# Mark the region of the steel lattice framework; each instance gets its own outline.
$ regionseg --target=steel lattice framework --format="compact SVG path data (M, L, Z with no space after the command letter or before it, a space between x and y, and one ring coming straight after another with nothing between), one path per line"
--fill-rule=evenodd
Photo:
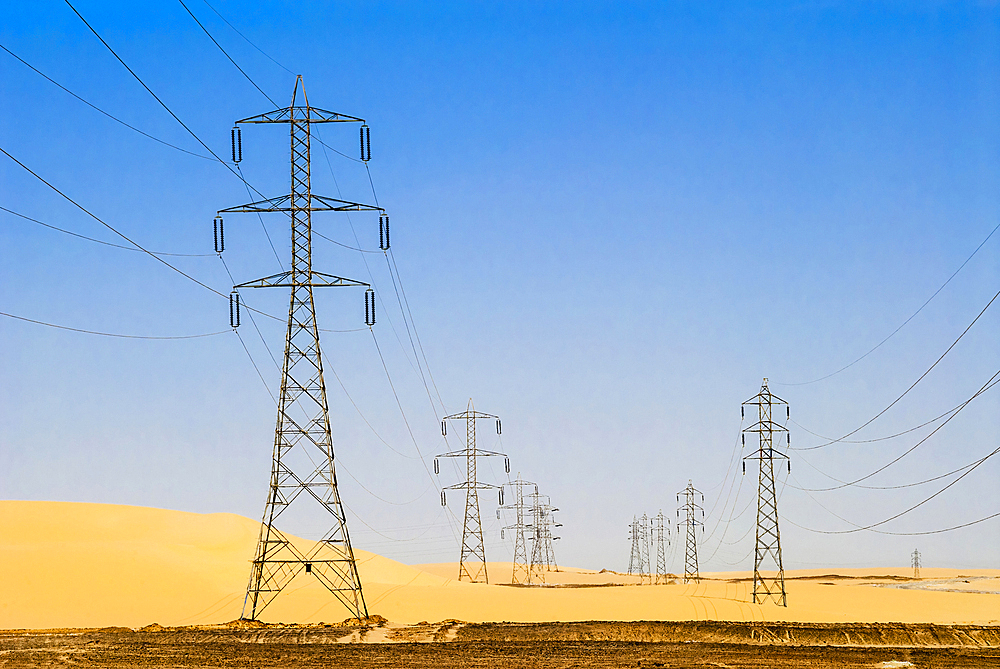
M656 543L656 572L654 584L667 584L666 557L666 547L669 543L669 520L665 518L662 509L653 520L652 530L654 534Z
M684 512L684 520L678 523L686 526L685 537L685 553L684 584L692 581L699 582L700 578L697 549L697 528L705 525L696 517L700 514L704 518L704 509L695 502L696 495L700 495L703 502L704 496L701 492L694 488L690 479L688 485L676 495L678 500L684 495L684 502L678 509L677 514Z
M552 531L554 527L562 527L554 520L554 513L559 510L552 506L549 496L538 493L536 488L536 492L529 496L532 501L533 544L529 572L531 581L545 582L545 572L552 571L559 571L554 552L554 542L560 537L554 537Z
M447 436L447 420L464 420L466 424L466 448L438 455L437 458L446 457L461 457L466 459L466 481L442 489L442 505L446 504L445 491L451 489L466 490L466 499L462 543L460 556L458 580L467 579L472 582L488 582L488 576L479 500L479 490L496 489L500 494L500 506L503 505L503 490L501 486L479 482L477 476L477 461L478 457L501 456L505 458L505 470L509 473L509 463L504 453L479 449L476 445L476 421L480 419L492 419L496 421L497 433L500 434L500 419L496 416L476 411L470 398L467 410L461 413L447 416L442 420L442 435ZM436 459L434 469L439 470Z
M287 287L291 293L274 443L270 486L242 614L243 619L255 620L297 574L313 574L356 618L366 618L368 614L337 483L328 405L313 292L316 287L347 286L370 288L365 283L312 270L312 213L318 211L385 211L378 207L313 195L311 191L310 160L310 126L315 123L356 122L364 124L363 120L309 106L301 76L297 77L290 106L238 121L237 124L287 123L290 127L291 191L288 195L221 210L217 213L285 212L291 219L291 271L234 286L234 293L244 288ZM313 547L298 546L275 526L282 514L298 499L314 502L332 518L332 527Z
M532 513L532 509L525 500L524 487L533 486L536 495L539 489L535 483L521 479L519 474L517 479L506 484L514 491L514 504L502 506L501 509L513 511L515 515L515 524L504 526L501 531L506 530L513 530L515 534L515 543L513 557L512 575L511 584L530 584L531 576L528 559L526 533L533 531L533 525L526 521L526 516ZM500 510L498 510L498 520L500 517Z
M913 570L913 579L920 579L921 560L921 556L919 550L915 549L911 555L911 566Z
M741 414L746 406L757 406L758 421L743 430L743 442L747 433L757 433L759 443L756 451L743 460L759 460L759 470L755 551L753 603L763 603L769 600L787 608L787 599L781 550L774 466L775 458L788 460L788 456L775 448L775 434L785 434L787 443L788 429L773 420L774 408L784 405L786 409L786 418L791 415L787 402L771 393L764 377L759 393L742 404ZM764 577L763 568L772 564L776 573L773 577Z
M641 561L643 568L640 576L642 582L647 582L651 585L653 581L652 566L650 556L650 547L651 531L650 520L647 514L643 514L639 521Z
M640 581L644 571L642 553L640 546L641 536L639 521L635 515L630 526L631 547L628 572L631 575L640 575Z

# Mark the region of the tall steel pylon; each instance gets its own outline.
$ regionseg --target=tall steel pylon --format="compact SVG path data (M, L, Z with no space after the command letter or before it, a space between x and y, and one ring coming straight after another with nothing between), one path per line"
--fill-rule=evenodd
M701 495L701 500L704 501L704 495L694 487L690 480L685 489L677 493L677 501L683 495L685 500L677 510L678 517L683 510L685 516L684 520L678 523L686 526L685 537L685 562L683 583L687 583L694 579L695 583L700 581L697 547L697 529L700 525L704 529L704 523L696 517L700 514L704 519L704 509L695 502L696 495Z
M350 286L366 288L366 308L372 293L365 283L312 270L312 212L385 211L378 207L315 195L311 192L310 157L311 124L321 123L357 122L366 130L365 120L309 106L301 76L297 77L290 106L238 121L233 133L234 160L237 160L238 124L287 123L290 127L291 194L218 211L217 222L226 213L284 212L291 217L291 270L233 287L238 311L239 289L274 287L291 288L290 302L269 491L241 617L254 621L290 581L301 573L313 574L357 619L368 615L336 478L330 422L313 291L317 287ZM277 527L276 522L299 497L315 503L332 517L332 526L312 548L295 545ZM365 318L370 326L375 320Z
M514 504L502 506L501 509L513 511L516 517L513 524L502 527L501 536L504 530L513 530L515 535L511 584L527 584L531 582L528 558L526 533L533 532L533 526L530 522L533 508L525 501L524 488L528 486L534 486L534 492L538 493L538 486L532 482L521 479L518 473L518 478L506 484L511 488L514 494ZM500 508L496 515L500 519Z
M640 575L640 583L642 574L644 570L642 561L641 540L641 535L638 518L634 515L629 534L631 542L631 547L629 563L628 574L633 575Z
M475 411L471 397L467 410L461 413L447 416L442 420L442 435L447 437L447 420L464 420L466 424L466 446L462 449L438 455L435 459L435 472L439 473L438 457L463 457L466 461L466 478L464 482L443 488L441 492L442 506L446 505L446 489L460 489L466 491L466 499L461 552L460 556L458 580L465 578L472 582L489 582L483 536L478 491L486 489L495 489L499 491L499 505L503 507L503 490L501 486L479 482L477 476L477 461L478 457L501 456L505 458L505 471L509 473L509 461L504 453L479 449L476 445L476 421L480 419L492 419L496 421L497 435L501 432L500 419L496 416Z
M643 514L639 521L640 544L641 558L643 567L641 575L641 582L647 582L651 585L653 581L650 555L650 543L651 533L650 520L646 514Z
M554 541L560 538L553 536L552 528L563 526L555 522L553 514L559 510L552 506L550 498L546 495L539 494L536 489L535 493L529 495L532 501L532 510L533 542L529 573L532 582L545 582L545 572L552 571L559 571L554 552Z
M911 555L911 566L913 570L913 579L920 579L921 560L921 556L919 550L915 549Z
M656 567L655 584L667 584L666 558L666 547L669 543L670 539L669 519L665 518L662 509L652 521L652 531L655 537L656 545Z
M786 409L786 418L791 417L788 403L771 393L764 378L759 393L741 405L741 415L746 406L757 406L758 421L743 430L742 440L745 447L745 433L758 433L758 449L744 459L744 474L746 460L759 460L759 468L754 571L753 603L763 603L770 599L777 604L788 607L781 550L774 466L775 458L787 460L790 472L790 461L785 454L775 448L775 433L784 434L787 446L789 440L787 427L773 421L774 407L784 405ZM764 577L764 567L772 565L776 574L772 577Z

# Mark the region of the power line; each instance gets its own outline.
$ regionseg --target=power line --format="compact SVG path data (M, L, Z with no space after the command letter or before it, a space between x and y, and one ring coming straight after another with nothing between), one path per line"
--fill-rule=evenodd
M375 254L382 253L382 251L376 250L371 250L354 247L341 243L314 230L314 234L331 243L346 249L363 253Z
M19 166L56 193L102 225L132 245L138 250L148 255L175 272L216 295L228 300L230 296L215 289L168 262L160 256L165 254L158 254L147 249L116 229L28 167L1 146L0 151ZM280 321L284 319L247 306L248 311L253 311L266 317ZM360 331L365 328L360 328L345 330L333 330L320 328L325 332L343 333Z
M946 425L960 413L961 409L963 409L977 397L997 383L997 377L1000 376L1000 370L998 370L974 395L963 403L960 408L945 421L913 446L885 465L866 475L850 482L842 482L842 485L827 488L817 489L808 489L812 492L824 492L836 490L855 485L874 476L895 464L911 453L923 444ZM898 486L901 487L910 487L908 486Z
M911 512L932 500L952 487L1000 451L1000 446L982 458L961 475L953 481L926 498L903 511L878 522L863 526L858 525L837 515L832 514L854 526L855 529L830 531L824 530L818 530L798 525L802 529L821 534L846 534L869 530L879 532L873 529L899 518ZM939 531L947 531L968 525L959 526ZM898 533L902 535L909 535L909 533ZM883 532L887 534L897 534L895 533ZM977 522L988 519L984 518Z
M789 450L803 451L812 450L835 443L845 443L856 444L873 443L893 439L918 430L934 423L938 421L959 409L962 405L961 404L923 423L894 434L870 439L862 440L834 439L819 434L805 427L793 419L790 421L806 432L812 435L828 441L830 443L821 445L809 447L789 447Z
M57 329L93 335L117 338L148 340L177 340L192 339L208 337L226 333L228 330L193 335L171 336L154 336L134 335L97 331L66 326L28 318L4 312L0 312L0 316Z
M203 0L208 7L236 33L259 52L291 75L295 76L296 74L265 52L241 32L210 4L205 0Z
M277 107L280 106L266 94L257 84L236 62L217 41L182 0L177 0L181 5L209 38L219 49L226 57L255 88L274 106Z
M917 310L899 326L879 343L867 352L847 365L825 376L805 382L793 383L777 383L777 385L796 386L807 385L827 379L840 373L851 367L865 358L879 348L895 335L925 308L957 275L972 259L1000 227L998 223L972 253L959 267Z
M975 520L946 528L916 532L892 532L871 528L867 530L879 534L895 536L919 536L936 534L948 532L982 523L995 518L1000 517L1000 511ZM849 524L857 526L856 524L846 519L834 512L817 500L810 494L806 492L807 496L820 507L835 517ZM791 520L786 518L790 523L799 528L814 533L828 533L823 531L814 529L798 524Z
M853 487L870 490L894 490L919 486L951 476L972 467L978 460L945 473L930 478L915 482L890 486L877 486L855 485ZM830 479L843 483L845 483L829 475L814 466L801 457L800 460L816 471ZM806 492L811 492L826 491L822 489L808 489L789 484L792 488Z
M76 233L41 221L17 212L0 205L1 210L18 217L56 231L82 239L99 244L130 251L139 252L143 251L138 248L116 244ZM153 255L179 257L208 257L214 254L195 254L173 253L154 251L150 251Z
M89 216L138 249L177 273L204 288L221 297L228 299L228 295L223 294L168 262L158 255L148 250L91 212L24 164L0 146L0 151L23 169Z
M0 43L0 48L22 63L30 69L70 95L103 115L124 126L154 141L192 156L208 160L213 160L212 157L196 153L167 142L147 133L100 108L93 104L57 82L24 60L4 46Z
M263 220L261 212L257 211L256 214L269 245L281 270L284 271L284 266L277 252L269 233ZM253 198L251 193L249 184L243 176L241 167L237 163L236 168L248 194L248 198L252 200Z
M71 9L109 51L160 105L193 137L221 164L223 165L239 178L243 179L229 164L222 159L167 106L152 90L128 65L117 53L85 19L68 0L64 0Z
M244 341L239 333L237 328L231 328L237 335L241 344L252 364L266 391L276 406L279 404L275 398L255 361Z
M888 405L873 417L857 428L839 438L828 443L799 450L813 450L841 442L846 438L855 434L872 423L887 412L900 401L934 369L951 351L977 322L1000 295L1000 291L998 291L972 321L931 366L901 394Z
M262 193L247 182L238 171L220 157L186 124L180 118L165 102L155 94L152 90L103 38L68 0L63 0L106 48L157 102L200 144L221 164L261 197L265 197Z

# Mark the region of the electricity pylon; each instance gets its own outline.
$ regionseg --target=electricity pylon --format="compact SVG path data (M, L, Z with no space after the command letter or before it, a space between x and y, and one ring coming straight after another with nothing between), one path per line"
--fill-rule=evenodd
M462 449L438 455L435 459L435 472L439 473L438 457L464 457L466 461L466 478L464 482L443 488L441 492L442 506L446 505L446 490L457 489L466 490L466 499L462 543L460 555L458 580L465 578L472 582L488 582L488 577L478 492L485 489L495 489L499 491L499 505L503 506L503 490L501 486L479 482L477 478L477 457L501 456L505 457L505 471L509 473L509 461L504 453L479 449L476 445L476 420L481 419L495 419L498 435L501 430L500 419L496 416L475 411L471 397L466 412L447 416L442 421L442 435L447 437L447 420L464 420L466 424L466 446Z
M787 444L789 440L787 428L773 421L774 407L784 405L786 409L786 418L791 417L788 403L771 393L764 378L759 393L741 405L741 416L746 406L757 406L759 421L743 430L742 439L745 447L745 433L757 433L759 442L757 450L752 454L744 458L744 474L747 460L759 460L759 470L755 551L753 603L763 603L770 599L777 604L788 607L785 587L778 518L777 498L774 471L774 458L786 459L790 472L790 461L787 455L775 449L775 433L785 434ZM762 572L765 562L773 564L777 574L772 577L765 577Z
M561 527L561 524L555 523L553 514L559 510L552 506L549 496L539 494L537 491L530 496L532 503L533 542L530 569L530 579L545 583L544 573L550 571L559 571L554 554L554 542L560 537L554 537L552 531L554 527Z
M270 487L242 614L242 618L255 620L291 580L300 573L312 574L357 618L367 617L366 605L337 485L330 421L313 292L314 287L351 286L366 288L366 307L371 288L365 283L312 270L312 212L325 211L385 211L378 207L314 195L311 190L310 161L311 124L321 123L356 122L367 128L362 119L310 107L300 75L296 80L290 106L241 120L236 124L286 123L290 126L291 154L291 194L218 211L218 221L224 213L285 212L291 219L291 270L233 287L237 300L240 288L290 287L291 293L273 452ZM312 548L294 545L275 525L280 516L298 499L315 502L332 517L333 525ZM236 134L234 130L234 161L236 157Z
M630 528L631 549L629 563L628 573L631 575L640 575L640 582L643 571L642 558L642 554L640 546L641 534L639 527L639 521L634 515Z
M683 510L686 518L678 523L686 526L685 552L684 583L691 581L700 582L700 578L697 549L697 527L704 527L704 523L696 518L700 514L704 519L704 511L702 507L695 503L695 497L699 494L704 502L704 495L695 488L690 480L685 489L676 494L679 503L682 494L684 498L684 503L677 510L678 517Z
M913 570L913 579L920 579L921 557L919 551L915 548L911 556L911 566Z
M667 584L666 559L666 545L669 545L669 519L665 519L662 509L652 521L652 530L655 537L656 545L656 569L655 584Z
M515 515L514 524L501 527L501 534L506 530L514 530L515 536L511 584L530 584L530 574L525 533L533 531L533 525L529 522L532 509L525 501L524 488L533 485L536 495L538 491L537 485L532 482L521 479L518 473L518 478L506 484L514 491L514 503L501 507L501 509L513 511ZM500 509L496 514L500 517Z
M641 559L643 567L640 577L640 581L652 584L652 567L650 557L650 520L646 514L643 514L639 522L640 542Z

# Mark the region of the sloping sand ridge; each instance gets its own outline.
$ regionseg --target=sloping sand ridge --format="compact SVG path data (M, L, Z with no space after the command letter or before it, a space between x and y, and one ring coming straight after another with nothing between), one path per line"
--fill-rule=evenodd
M117 505L0 501L0 628L143 626L154 622L174 626L225 622L239 617L259 525L256 521L231 514L199 514ZM789 608L750 605L747 573L713 574L700 584L637 587L632 577L577 569L550 575L551 586L530 588L461 583L448 578L452 565L409 566L356 549L369 611L400 623L454 619L476 622L504 621L665 620L785 620L807 622L915 622L987 624L1000 622L1000 570L926 570L926 583L901 580L902 572L882 569L788 573ZM302 575L265 611L265 620L296 622L340 621L347 617L344 609L316 581ZM509 565L491 564L491 577L499 582L509 580Z

